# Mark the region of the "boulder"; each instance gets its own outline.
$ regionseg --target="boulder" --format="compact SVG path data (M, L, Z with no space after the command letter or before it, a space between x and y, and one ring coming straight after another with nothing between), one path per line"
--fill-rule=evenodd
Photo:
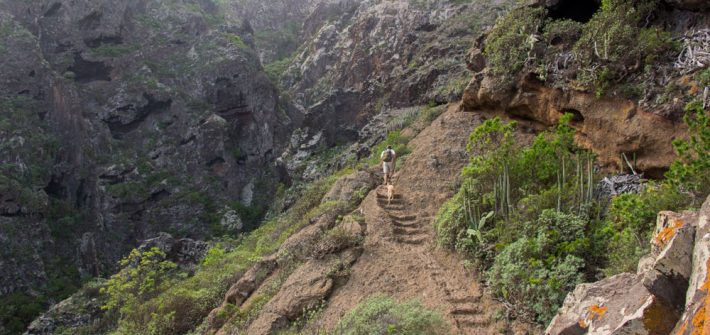
M371 171L360 170L338 180L330 190L323 198L322 202L335 201L352 202L359 192L367 192L373 188L376 185L377 179Z
M695 231L696 213L685 213L681 214L665 211L658 214L656 231L651 242L653 250L652 255L657 255L651 267L644 273L643 284L647 289L664 302L678 310L682 310L685 300L685 295L692 269L691 264L688 260L692 259L693 246L695 239Z
M159 233L156 237L143 241L138 249L142 251L145 251L155 247L159 249L165 253L168 259L178 264L183 265L196 264L200 262L207 252L208 246L206 242L193 240L188 238L176 239L167 233Z
M469 52L466 58L466 63L468 69L476 73L483 71L486 67L486 60L482 50L478 48L472 48Z
M304 310L315 306L331 292L335 281L329 276L329 270L335 266L334 259L329 261L309 261L290 275L277 294L267 303L259 317L252 323L246 333L255 335L266 334L272 334L282 329L288 325L288 320L292 321L299 317Z
M245 301L274 270L278 264L275 257L267 257L259 261L246 272L239 281L230 287L225 296L225 303L230 303L239 306Z
M567 297L559 313L552 321L545 333L550 335L613 334L649 334L658 335L667 334L674 326L678 316L674 309L655 296L642 284L640 275L624 273L592 284L581 284L571 293Z

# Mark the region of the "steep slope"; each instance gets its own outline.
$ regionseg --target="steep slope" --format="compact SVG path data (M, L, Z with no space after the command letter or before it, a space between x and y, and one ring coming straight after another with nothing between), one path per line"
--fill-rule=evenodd
M410 142L413 151L405 160L397 175L395 196L391 202L386 201L382 187L376 188L367 195L358 208L341 220L325 221L320 220L286 241L274 257L266 259L249 270L230 290L223 305L211 313L207 334L229 334L243 330L250 334L269 334L288 329L308 311L315 308L319 309L300 332L332 331L342 316L368 297L379 294L391 296L398 300L418 299L426 306L442 313L452 333L471 334L488 334L505 330L539 332L525 324L511 324L504 319L497 319L496 313L503 313L503 307L489 297L479 285L473 273L465 268L458 257L436 248L431 221L438 209L456 190L460 170L469 159L466 150L467 136L481 120L476 115L457 112L458 106L454 105ZM314 236L329 236L335 231L342 231L347 237L326 250L325 255L310 258L294 270L283 267L278 255L293 255L295 251L314 243ZM249 311L264 298L264 292L274 289L275 283L282 283L253 317L237 322L224 320L239 318L239 313L223 315L235 310ZM360 240L355 248L348 243Z
M361 207L367 227L363 254L351 269L352 275L347 283L333 292L323 313L322 319L315 324L331 330L343 315L369 296L382 293L400 300L415 298L420 299L424 305L442 312L451 327L451 333L464 334L489 334L513 327L504 320L495 320L495 313L503 313L502 307L483 291L474 274L463 266L462 260L437 248L432 227L433 219L441 206L455 191L460 170L469 161L466 150L467 136L480 122L480 116L455 112L458 106L453 105L450 109L410 142L413 151L399 171L396 178L396 197L389 205L384 196L384 190L380 188L374 191L366 198Z

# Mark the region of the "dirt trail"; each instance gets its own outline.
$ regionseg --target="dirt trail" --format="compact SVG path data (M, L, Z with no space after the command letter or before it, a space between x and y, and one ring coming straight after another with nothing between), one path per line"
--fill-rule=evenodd
M493 334L510 332L511 326L505 320L496 320L495 314L503 307L482 291L474 274L464 268L462 260L447 252L436 248L433 220L440 206L456 192L461 169L469 160L466 150L466 144L470 133L480 122L480 117L475 114L457 112L457 105L452 107L409 143L414 152L407 157L396 177L395 197L389 205L383 187L373 190L365 199L360 208L365 218L366 230L363 254L353 266L348 282L335 290L317 323L318 328L333 329L341 317L362 301L375 294L385 294L401 301L417 297L425 306L440 311L451 326L451 334Z

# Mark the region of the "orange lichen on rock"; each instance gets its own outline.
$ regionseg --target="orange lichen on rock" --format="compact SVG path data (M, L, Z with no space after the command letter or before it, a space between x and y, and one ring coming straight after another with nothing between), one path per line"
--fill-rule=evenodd
M656 236L654 240L654 244L660 248L666 247L666 245L675 235L678 229L682 228L686 224L681 220L675 220L672 225L660 231Z
M705 321L706 315L705 306L702 306L693 317L692 322L692 329L691 335L700 335L705 334L707 333L704 326L705 325Z
M657 297L651 295L651 300L649 304L644 307L642 320L644 328L649 335L663 335L670 334L676 325L676 319L667 317L676 313L673 308L659 301Z
M710 316L707 312L707 307L710 302L710 294L708 294L710 287L710 257L706 262L706 276L705 280L699 290L706 292L706 296L703 299L700 307L693 316L689 325L688 321L681 327L677 335L710 335ZM690 327L690 333L687 333L688 324Z
M592 321L599 320L608 312L608 307L598 305L594 305L589 307L586 318L579 321L579 325L583 328L587 328Z

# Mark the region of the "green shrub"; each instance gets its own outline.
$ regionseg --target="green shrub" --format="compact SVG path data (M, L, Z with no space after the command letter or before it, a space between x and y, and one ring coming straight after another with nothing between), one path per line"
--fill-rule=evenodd
M249 47L243 40L240 36L232 33L226 33L225 36L229 42L240 49L245 50L249 50L250 48Z
M345 335L359 335L416 334L420 335L429 334L444 334L447 330L442 317L438 312L427 310L417 301L410 301L402 303L397 303L391 298L383 296L374 296L361 303L343 317L338 324L334 333Z
M281 77L286 71L292 63L294 59L293 57L288 57L283 59L275 61L264 66L264 69L269 78L275 83L278 83Z
M166 254L157 248L153 248L147 251L140 251L135 249L127 256L121 260L120 265L122 270L110 278L101 292L107 295L108 299L102 309L112 312L116 312L120 315L126 315L135 311L138 306L154 296L168 285L168 273L176 269L176 264L166 260Z
M666 175L670 184L692 193L700 203L705 200L710 191L710 115L704 110L702 101L695 101L690 103L686 107L686 115L684 119L689 128L690 138L687 140L678 139L673 141L673 145L680 159L674 162Z
M593 276L601 261L597 255L608 243L593 243L590 237L601 235L596 233L598 225L591 215L599 206L594 200L593 190L598 178L592 169L594 156L574 146L574 129L568 125L573 115L567 114L555 129L539 134L529 145L520 141L515 136L515 123L505 123L497 118L487 120L471 134L468 148L472 157L470 162L463 170L464 181L458 193L442 207L436 218L437 237L440 244L468 255L476 266L487 272L487 280L496 294L514 303L521 313L534 315L541 324L550 319L568 292L578 283Z
M14 293L9 295L3 296L3 302L0 306L0 320L2 320L2 328L0 328L0 334L4 335L19 334L26 330L27 325L45 309L42 298L35 297L22 293Z
M544 324L552 318L563 301L567 293L584 280L583 270L585 265L584 257L590 250L589 239L586 235L587 221L574 215L545 210L536 221L530 224L523 237L505 247L496 257L491 268L487 273L486 278L493 292L514 303L524 306L535 313L539 322Z
M584 26L582 34L576 44L574 49L583 72L577 79L582 86L596 89L597 95L601 95L612 86L613 82L625 76L631 71L641 71L647 65L653 64L658 58L666 55L676 47L669 33L659 28L644 28L646 18L659 6L659 0L639 0L633 1L609 0L604 2L601 10Z
M553 20L546 24L543 30L544 41L549 45L562 43L566 45L575 43L579 38L582 32L583 24L572 20Z
M488 64L493 74L506 77L508 79L521 71L530 57L529 53L532 49L530 41L532 36L536 34L543 28L544 18L546 15L546 9L542 8L523 7L511 11L505 16L498 20L495 26L486 39L485 52Z
M650 251L650 242L655 226L658 212L665 210L677 211L686 209L691 205L689 196L683 193L676 187L668 183L651 183L639 194L622 194L613 199L607 215L607 219L600 231L600 237L608 241L609 246L607 255L608 263L603 270L604 274L608 276L624 272L634 272L641 257Z

